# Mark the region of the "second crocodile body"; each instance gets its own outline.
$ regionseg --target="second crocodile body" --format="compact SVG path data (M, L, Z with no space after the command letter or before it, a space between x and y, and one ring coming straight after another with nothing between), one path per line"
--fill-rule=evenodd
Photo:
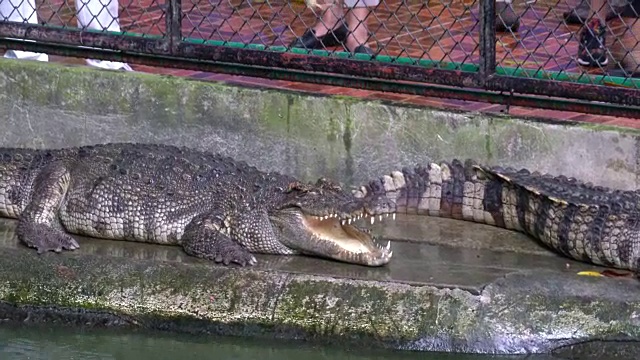
M616 268L640 272L640 193L633 191L620 191L582 182L576 179L508 168L481 166L470 160L463 162L455 160L449 162L443 162L403 169L371 181L356 192L357 197L386 196L393 204L393 212L451 218L493 225L526 233L555 251L575 260Z

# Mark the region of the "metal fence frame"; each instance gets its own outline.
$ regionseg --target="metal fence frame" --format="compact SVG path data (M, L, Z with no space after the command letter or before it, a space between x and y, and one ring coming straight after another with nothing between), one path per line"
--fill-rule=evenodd
M620 81L640 81L621 78L615 86L590 84L592 80L602 81L602 76L582 75L580 79L573 79L568 75L554 78L554 74L536 71L535 77L518 76L518 72L502 68L496 72L495 0L480 0L479 40L480 63L466 66L464 71L457 66L447 68L446 64L426 61L419 64L403 64L397 59L387 56L379 56L373 61L369 55L359 54L352 56L329 56L327 51L310 51L280 47L266 48L262 45L240 44L183 38L181 23L183 16L180 0L165 0L164 11L167 32L165 36L155 36L124 32L114 33L11 22L0 22L0 48L44 52L51 54L131 62L141 64L299 81L374 90L512 105L640 118L640 90L630 86L620 85Z

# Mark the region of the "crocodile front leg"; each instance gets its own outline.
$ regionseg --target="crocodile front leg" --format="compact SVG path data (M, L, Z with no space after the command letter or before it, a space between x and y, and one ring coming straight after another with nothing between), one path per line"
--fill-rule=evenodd
M216 212L197 216L187 226L182 237L182 244L184 251L188 254L193 256L210 260L227 265L231 263L235 263L242 266L249 265L254 265L258 262L253 255L246 249L230 237L228 226L225 223L224 216L217 214Z
M19 240L29 247L37 249L38 253L43 253L49 251L75 250L79 247L78 242L62 230L58 216L58 212L70 184L70 173L62 163L53 163L42 168L34 181L31 199L19 217L19 221L16 231Z

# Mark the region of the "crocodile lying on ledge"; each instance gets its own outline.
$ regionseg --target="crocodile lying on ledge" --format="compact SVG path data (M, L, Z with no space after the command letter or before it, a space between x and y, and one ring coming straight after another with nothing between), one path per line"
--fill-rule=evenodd
M526 233L557 252L573 259L605 266L631 270L638 274L640 270L640 192L614 190L582 182L563 176L542 175L536 172L532 173L525 169L519 170L480 166L468 159L464 164L457 159L451 162L431 163L427 167L418 166L413 169L405 168L372 181L355 192L356 197L386 196L394 203L393 210L399 213L418 214L466 220L493 225Z
M78 249L79 245L68 233L111 239L153 243L181 245L186 253L226 264L254 265L257 261L251 253L281 254L308 254L361 265L380 266L389 262L392 256L389 244L381 247L369 232L356 226L351 221L363 217L390 215L391 202L384 196L374 195L357 198L329 180L320 179L315 183L303 183L290 176L265 172L227 157L185 148L157 145L120 143L51 150L0 148L0 216L19 219L16 232L21 242L41 252Z

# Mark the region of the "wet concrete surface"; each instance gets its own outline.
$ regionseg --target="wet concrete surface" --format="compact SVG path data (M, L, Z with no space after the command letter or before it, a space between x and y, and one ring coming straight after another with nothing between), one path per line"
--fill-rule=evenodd
M453 220L414 216L398 216L397 221L386 220L374 226L374 230L393 240L394 257L388 267L372 268L301 256L276 256L258 255L258 265L250 269L228 268L188 256L178 247L78 237L81 249L71 253L38 255L20 244L15 235L16 220L0 219L0 319L22 322L66 322L73 325L94 323L100 326L131 326L185 332L245 336L272 336L290 339L326 339L369 346L408 350L510 354L559 352L565 359L588 350L591 341L600 340L622 354L632 352L640 336L640 286L635 279L597 278L576 275L578 271L603 268L570 260L553 253L522 234L489 226ZM103 310L112 315L95 315Z

